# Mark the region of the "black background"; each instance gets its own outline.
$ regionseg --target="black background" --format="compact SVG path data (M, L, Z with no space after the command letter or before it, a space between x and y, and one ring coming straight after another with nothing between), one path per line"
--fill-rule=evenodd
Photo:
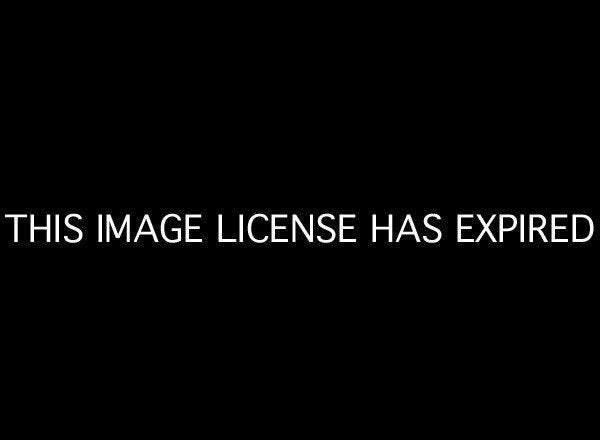
M539 15L451 11L310 14L237 10L218 15L211 11L153 15L120 13L100 20L99 12L63 22L29 12L7 34L3 63L3 109L2 212L42 213L151 212L201 213L209 218L219 212L355 212L361 214L361 244L318 247L271 246L259 248L178 247L14 246L3 240L3 324L11 413L22 416L37 408L53 426L82 420L88 426L108 427L114 421L133 420L135 426L174 430L187 421L203 426L207 419L226 429L273 428L281 422L288 433L328 420L331 430L401 428L407 419L427 430L473 428L481 421L488 430L511 429L515 422L532 421L531 427L573 428L573 413L582 421L588 412L585 398L593 392L593 342L597 335L594 275L597 241L586 245L518 246L461 246L455 243L453 219L457 213L585 213L597 219L593 154L597 94L591 30L580 17L549 20ZM447 222L444 241L438 246L371 247L365 221L373 213L440 213Z

